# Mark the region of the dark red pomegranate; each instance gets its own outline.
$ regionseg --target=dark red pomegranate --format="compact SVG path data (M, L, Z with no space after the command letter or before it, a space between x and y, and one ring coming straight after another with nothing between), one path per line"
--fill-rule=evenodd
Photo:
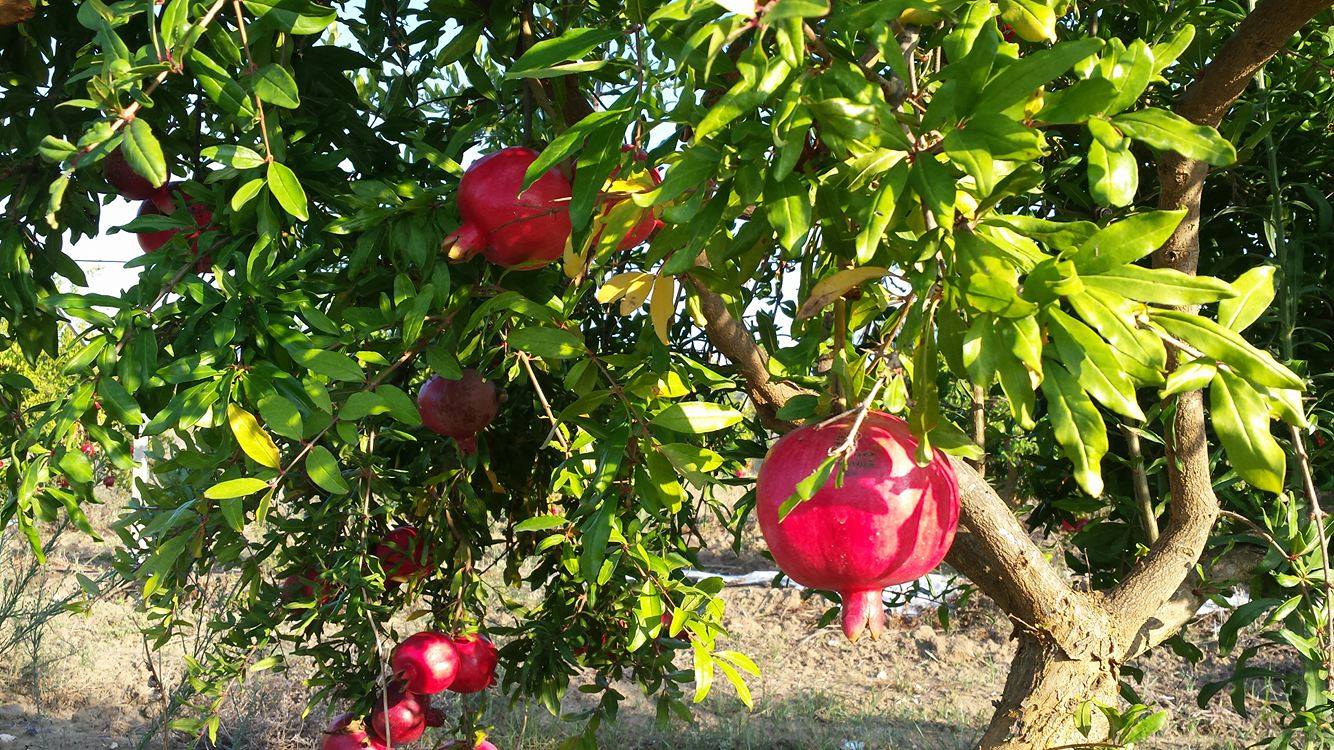
M103 161L103 170L104 176L108 183L123 197L130 200L145 200L154 197L167 186L154 187L150 181L135 171L129 164L118 148L110 153Z
M465 636L457 636L452 639L459 656L459 668L454 680L448 689L457 693L475 693L486 689L495 682L495 675L498 658L498 653L494 644L482 635L473 633Z
M495 385L484 379L473 369L464 369L461 379L451 380L435 375L423 384L418 394L417 405L424 425L436 433L454 438L466 453L476 450L476 435L493 421L499 409L499 391Z
M506 267L538 267L560 257L571 234L568 204L571 194L571 185L565 177L553 168L520 194L525 171L538 157L538 152L522 147L511 147L488 155L474 162L462 177L457 193L458 205L464 223L444 241L452 258L464 260L480 252L492 263Z
M380 561L386 576L392 581L404 582L418 576L431 565L424 540L420 539L416 527L405 525L396 528L387 533L375 549L375 555Z
M168 186L170 190L166 189L160 194L145 200L141 205L138 216L153 215L170 215L176 211L174 196L182 196L195 225L195 229L170 229L140 232L137 237L142 250L147 253L156 251L168 242L177 233L184 232L193 254L199 254L198 237L211 226L213 215L209 207L183 192ZM206 268L211 264L211 260L207 255L199 260L197 268Z
M395 647L390 657L390 665L395 677L403 682L405 689L413 693L432 695L442 692L452 684L459 669L459 655L451 638L447 634L431 631L425 631L410 636Z
M335 717L325 731L325 737L321 745L321 750L386 750L386 745L377 738L367 732L364 723L353 714L345 713Z
M770 450L758 472L757 509L761 530L778 567L796 582L809 587L839 592L843 602L843 632L853 641L868 627L875 638L884 630L883 588L923 576L941 562L953 541L959 513L958 486L948 457L936 450L929 465L920 468L913 459L918 445L904 420L881 412L870 412L860 428L855 450L848 460L841 487L832 479L810 499L796 506L781 523L778 518L780 506L793 494L797 484L809 476L845 439L854 419L850 416L826 425L797 428L780 439Z
M386 694L376 697L369 719L370 728L375 737L396 746L416 741L425 731L429 704L428 700L393 685Z
M440 709L433 707L428 707L425 716L425 723L427 727L443 727L446 722L446 714Z
M284 601L300 601L314 599L318 593L318 603L321 607L331 601L337 590L336 586L331 582L321 579L316 568L310 567L301 572L290 575L284 578L279 586Z

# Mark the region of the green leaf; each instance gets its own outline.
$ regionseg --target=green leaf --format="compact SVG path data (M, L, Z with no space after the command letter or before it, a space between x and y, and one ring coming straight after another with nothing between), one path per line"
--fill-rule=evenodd
M593 582L597 580L606 556L606 551L611 532L612 518L611 503L604 503L582 526L580 565L580 570L585 581Z
M1220 369L1210 388L1210 412L1212 423L1229 461L1239 476L1257 489L1275 493L1282 493L1286 468L1286 455L1270 432L1269 410L1264 399L1249 383L1225 369Z
M570 28L564 31L560 36L539 41L527 50L513 63L504 75L508 78L534 77L560 63L581 58L588 54L597 47L622 35L619 29Z
M302 352L294 357L299 363L312 371L326 376L334 380L349 382L359 382L364 380L365 376L356 360L344 354L320 349L310 349Z
M230 498L224 498L219 501L219 508L228 526L237 532L243 531L245 524L244 505L242 499L238 497L232 497Z
M770 225L776 229L781 246L791 253L800 248L809 231L811 223L811 211L813 202L807 188L807 181L792 173L784 180L774 180L771 173L764 186L764 208Z
M1203 317L1184 312L1165 310L1155 310L1150 313L1153 321L1171 334L1182 339L1208 356L1227 364L1253 384L1277 388L1304 389L1303 379L1278 362L1269 353L1255 347L1247 342L1237 333Z
M259 424L254 416L234 403L227 405L228 420L231 430L245 453L261 465L276 469L281 467L280 451L273 440Z
M257 177L248 181L238 188L236 192L232 197L230 201L230 206L233 212L238 212L251 200L258 194L265 184L265 179Z
M1133 262L1151 253L1162 245L1170 237L1185 215L1185 209L1170 211L1150 211L1137 214L1111 224L1101 229L1079 247L1072 256L1078 273L1086 275L1099 274Z
M278 64L268 64L258 70L252 77L251 84L255 93L263 101L288 109L294 109L300 107L300 101L297 84L288 71Z
M1179 306L1205 304L1236 296L1236 292L1229 284L1213 277L1188 275L1172 269L1162 268L1147 268L1131 264L1112 268L1097 274L1081 276L1086 288L1145 302L1164 305Z
M387 412L389 408L377 394L366 391L358 391L350 395L338 412L338 419L348 421L355 421L371 415Z
M1029 98L1041 87L1065 73L1078 62L1097 52L1103 45L1102 39L1088 38L1075 41L1062 42L1050 48L1033 52L1011 63L999 71L984 88L972 111L977 113L1002 111Z
M142 424L143 418L139 405L120 382L110 377L103 377L98 380L97 390L102 400L103 406L112 417L126 426L137 427Z
M899 159L885 172L879 176L879 180L874 197L870 203L870 214L862 222L862 227L856 238L855 246L858 265L865 265L870 263L880 245L906 187L910 166L906 159Z
M603 128L610 127L623 131L626 126L624 120L629 110L621 108L604 111L593 112L558 135L527 168L522 185L525 190L558 163L573 155L590 136Z
M1053 306L1048 312L1049 331L1061 360L1087 393L1113 411L1138 421L1145 421L1145 416L1136 400L1133 384L1114 356L1110 347L1094 330Z
M1090 142L1088 160L1088 177L1090 193L1096 202L1105 206L1120 207L1130 205L1133 201L1138 188L1138 164L1128 146L1109 151L1099 140L1095 139Z
M1274 279L1276 268L1272 266L1258 266L1247 271L1237 278L1231 285L1239 296L1223 300L1219 304L1218 313L1219 323L1230 330L1241 332L1263 314L1275 297Z
M264 480L253 478L239 478L220 482L207 489L204 493L205 498L217 500L242 497L269 487L270 483Z
M207 97L216 104L226 113L238 119L248 121L256 116L250 100L245 91L231 76L226 70L198 49L193 49L189 56L189 66Z
M321 488L333 494L342 494L348 492L350 488L342 475L338 464L332 453L322 445L315 445L306 457L305 465L307 473L313 482Z
M245 7L257 16L280 30L299 35L312 34L322 31L337 19L335 9L314 3L310 0L244 0Z
M300 440L303 436L303 426L301 414L298 410L288 399L276 394L270 394L261 399L258 404L258 411L271 431L292 440Z
M567 330L537 326L512 331L507 338L508 345L544 359L567 359L586 355L587 349L581 337L575 333Z
M1037 121L1051 125L1065 125L1082 123L1106 110L1107 102L1112 99L1116 92L1114 85L1108 80L1101 78L1093 78L1076 83L1066 88L1046 95L1043 101L1043 107L1035 118Z
M911 183L921 200L923 207L933 212L939 226L949 226L953 224L958 182L953 170L942 164L929 154L923 154L921 158L915 160L910 173Z
M536 516L525 520L515 525L514 530L517 532L522 532L543 531L566 526L570 522L563 516L554 513Z
M1134 104L1148 85L1153 74L1154 56L1146 43L1142 40L1136 40L1126 47L1117 49L1115 55L1106 55L1098 70L1114 85L1116 93L1110 100L1103 111L1111 113L1117 113Z
M1065 368L1049 361L1041 387L1046 399L1054 435L1075 468L1075 477L1080 486L1091 496L1099 496L1104 488L1100 470L1100 463L1108 448L1105 423L1093 402Z
M654 425L678 432L696 434L711 432L727 428L740 422L743 416L740 412L726 406L710 402L680 402L671 405L656 414L650 422Z
M153 133L150 125L142 119L137 118L130 121L125 128L119 151L133 170L148 180L155 187L160 187L165 184L168 178L168 170L161 147Z
M418 426L423 422L415 402L407 393L393 385L386 384L380 386L375 390L375 394L387 408L390 414L398 421L409 426Z
M306 194L299 180L290 168L276 161L269 163L267 174L267 183L271 191L285 211L302 222L309 219Z
M1120 744L1130 747L1161 730L1170 716L1167 710L1158 710L1146 715L1142 715L1124 729L1118 739Z
M1173 151L1189 159L1202 161L1213 166L1228 166L1236 160L1235 148L1213 128L1195 124L1174 113L1159 108L1150 108L1118 115L1111 121L1126 134L1158 151Z
M210 146L202 150L201 155L207 158L241 170L252 168L265 164L265 159L252 149L237 145Z
M1180 364L1168 376L1161 394L1163 398L1178 394L1202 389L1209 385L1217 374L1218 369L1214 361L1207 359L1195 359Z

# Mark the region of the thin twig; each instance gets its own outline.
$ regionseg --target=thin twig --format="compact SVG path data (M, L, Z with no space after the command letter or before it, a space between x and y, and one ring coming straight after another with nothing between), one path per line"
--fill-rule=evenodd
M516 351L517 357L528 376L534 388L544 412L551 423L551 431L543 442L544 445L551 440L553 435L558 438L563 449L569 454L569 446L564 437L558 432L559 422L553 413L548 400L541 386L531 365L530 358L526 352Z
M246 57L248 65L248 71L252 76L257 70L248 42L247 26L244 20L241 4L241 0L232 0L236 15L240 38ZM265 150L266 162L272 162L273 158L269 136L267 129L263 104L257 91L253 96L257 110L257 115Z
M1325 649L1323 654L1327 685L1334 689L1334 583L1331 579L1331 572L1325 515L1314 483L1309 457L1299 428L1294 425L1289 425L1291 439L1297 454L1297 461L1302 473L1304 494L1310 506L1310 514L1316 529L1320 552L1326 633Z
M1120 428L1126 441L1132 472L1132 485L1145 533L1150 545L1157 541L1160 532L1148 485L1144 461L1136 425L1121 423Z

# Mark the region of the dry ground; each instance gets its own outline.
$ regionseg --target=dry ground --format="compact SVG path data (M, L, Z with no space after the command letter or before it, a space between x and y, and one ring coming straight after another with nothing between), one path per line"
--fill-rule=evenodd
M827 604L816 597L805 601L796 591L740 586L726 591L730 647L752 655L763 675L752 683L757 708L749 712L725 684L716 684L713 694L699 707L696 724L654 727L652 705L628 686L620 722L602 732L602 747L618 749L727 750L731 749L964 750L978 736L1001 689L1012 650L1007 621L984 600L959 609L949 631L940 628L934 616L894 620L884 639L847 644L836 628L814 629ZM164 711L163 682L169 691L179 680L179 656L194 646L182 642L149 657L137 630L136 600L132 596L101 600L88 614L63 614L0 656L0 750L104 750L108 748L203 748L191 738L178 735L165 745L156 730ZM1174 710L1170 730L1142 746L1193 750L1241 748L1265 736L1264 727L1249 724L1218 699L1205 710L1195 706L1195 691L1204 683L1227 674L1229 663L1211 658L1193 666L1162 650L1141 664L1148 676L1139 688L1143 699ZM235 750L298 750L317 747L324 714L320 708L302 721L306 692L299 670L255 679L234 694L227 709L221 746ZM572 731L541 708L492 706L493 741L506 750L553 748ZM106 550L71 533L63 537L41 577L47 593L74 590L74 573L95 576L106 567ZM708 561L731 572L763 563L751 547L740 558L722 551ZM25 558L11 550L0 558L0 589ZM1211 639L1217 620L1195 625L1196 643ZM572 692L566 708L576 708L581 696Z

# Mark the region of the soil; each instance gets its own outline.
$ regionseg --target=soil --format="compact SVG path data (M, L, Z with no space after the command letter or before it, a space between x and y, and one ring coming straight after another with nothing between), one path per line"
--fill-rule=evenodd
M948 629L935 614L892 619L882 639L847 643L836 626L817 627L831 603L816 594L749 585L725 590L729 647L751 656L762 672L750 681L756 708L748 711L723 679L696 709L695 724L655 725L653 704L627 685L618 723L600 732L602 748L697 750L709 749L964 750L979 736L1001 690L1013 650L1010 624L988 601L976 596L951 609ZM300 664L286 673L257 675L229 696L216 746L185 732L173 732L165 743L158 729L193 643L176 641L153 653L138 632L137 596L129 592L99 600L87 613L61 613L0 656L0 750L106 750L110 748L227 748L231 750L298 750L317 747L327 714L318 706L302 719L308 694ZM1201 685L1228 675L1231 661L1212 655L1194 666L1162 648L1136 665L1148 676L1136 687L1143 702L1173 711L1169 728L1139 747L1197 750L1242 748L1271 734L1272 728L1242 718L1220 697L1201 709L1194 700ZM67 531L52 552L50 563L27 586L29 603L77 591L76 573L94 579L109 565L105 547ZM580 725L559 722L537 705L509 707L492 700L492 741L505 750L555 748ZM772 568L755 534L746 532L740 556L727 550L727 534L717 529L704 532L711 549L700 561L706 569L730 573ZM0 531L0 603L29 558L11 532ZM1192 638L1208 655L1220 619L1216 614L1192 625ZM0 618L0 647L23 617ZM585 697L571 690L564 708L577 711ZM430 735L415 747L429 748L448 738Z

